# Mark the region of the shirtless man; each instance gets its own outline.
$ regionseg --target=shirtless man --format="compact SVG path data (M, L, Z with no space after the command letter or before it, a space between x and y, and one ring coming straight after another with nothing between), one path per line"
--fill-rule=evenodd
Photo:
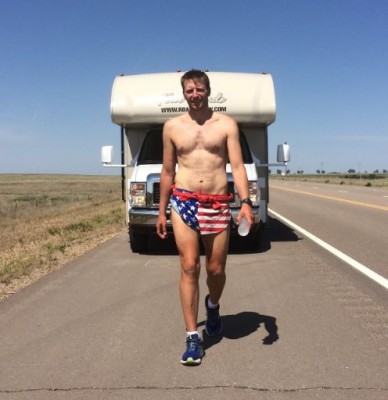
M181 262L180 291L181 303L186 330L186 349L180 362L185 365L200 365L204 353L197 327L199 296L200 254L200 237L205 250L208 293L205 299L207 318L205 328L207 334L211 336L219 335L222 329L219 311L219 301L223 291L226 279L225 270L230 231L229 222L231 218L226 167L228 158L231 165L233 177L239 196L243 201L237 220L237 225L243 216L252 224L253 215L249 198L247 177L242 158L238 127L234 119L224 114L214 112L209 108L210 84L208 76L203 71L191 70L182 75L181 82L184 97L189 107L188 113L166 121L163 131L163 165L160 182L160 202L159 215L156 228L159 236L163 239L167 237L166 219L166 209L171 199L171 218L175 239ZM179 166L176 172L176 162Z

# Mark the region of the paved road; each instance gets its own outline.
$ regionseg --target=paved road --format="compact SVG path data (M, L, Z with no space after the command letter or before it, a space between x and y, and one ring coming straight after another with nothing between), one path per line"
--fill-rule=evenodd
M388 279L388 190L366 187L332 185L307 182L300 182L285 180L273 180L270 185L270 207L278 213L284 216L359 262Z
M388 308L383 296L376 296L359 281L351 279L339 260L272 218L264 232L261 252L241 254L233 248L228 260L228 280L222 303L224 334L217 341L204 337L206 354L201 366L192 368L182 366L179 361L184 347L184 335L177 288L178 260L173 248L155 244L152 255L131 254L125 232L72 263L13 296L0 304L0 399L87 399L258 399L382 399L388 398L387 368L388 364ZM202 300L206 292L204 274L201 278ZM202 332L204 311L201 307L200 318Z

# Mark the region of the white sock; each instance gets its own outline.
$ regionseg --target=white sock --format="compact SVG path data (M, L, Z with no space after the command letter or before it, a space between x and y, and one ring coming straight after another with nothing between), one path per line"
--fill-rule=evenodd
M186 333L187 337L193 335L193 334L197 334L199 337L199 335L198 331L187 331Z
M208 299L208 307L212 309L214 309L218 307L218 304L213 304L210 299L210 296Z

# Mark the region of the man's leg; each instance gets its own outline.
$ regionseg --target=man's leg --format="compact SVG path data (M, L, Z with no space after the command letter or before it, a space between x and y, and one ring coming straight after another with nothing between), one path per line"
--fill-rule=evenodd
M215 235L203 236L203 240L206 252L207 285L209 290L209 294L205 299L205 304L207 316L205 327L206 332L210 336L215 336L221 334L222 328L221 319L219 313L220 306L218 304L224 288L226 280L225 270L229 239L229 229Z
M181 268L180 284L179 288L184 321L188 332L197 330L199 291L200 259L199 234L184 223L181 218L176 212L172 210L171 216L176 244L180 256Z
M209 289L209 296L212 303L216 305L220 300L226 281L225 269L228 250L229 242L229 228L215 235L206 235L202 236L204 247L205 247L206 257L207 285Z
M197 329L198 312L199 292L200 258L199 240L198 233L186 225L175 211L171 211L171 216L175 238L180 257L181 263L180 293L182 309L187 332L186 337L186 349L182 356L181 361L182 365L199 365L204 355L203 345Z

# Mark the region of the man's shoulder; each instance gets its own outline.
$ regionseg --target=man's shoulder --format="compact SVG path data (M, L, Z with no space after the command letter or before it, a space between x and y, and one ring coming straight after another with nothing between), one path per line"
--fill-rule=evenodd
M219 121L220 123L225 124L231 126L236 126L237 124L236 120L231 116L227 114L219 113L214 113L213 115L215 119Z
M179 115L171 118L167 120L166 120L164 125L167 127L172 127L177 126L183 123L185 119L185 114L181 115Z
M213 112L213 117L223 121L235 121L234 117L231 116L231 115L224 113L217 112Z

